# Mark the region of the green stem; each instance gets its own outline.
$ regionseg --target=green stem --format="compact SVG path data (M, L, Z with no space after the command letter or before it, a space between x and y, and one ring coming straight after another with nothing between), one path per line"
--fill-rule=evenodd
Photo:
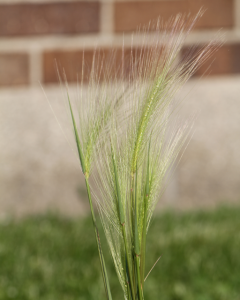
M137 273L138 287L138 291L139 299L142 300L143 300L143 291L141 283L140 269L140 265L139 260L140 260L139 255L136 254L135 256L136 264Z
M147 229L146 231L147 223L147 216L148 202L150 190L150 169L149 171L150 165L150 141L149 143L148 152L147 167L146 182L144 198L144 212L143 225L142 236L141 253L140 264L141 272L141 276L142 290L144 287L144 280L145 266L146 246L146 237Z
M135 281L135 255L134 251L135 233L135 218L134 220L135 209L134 186L135 182L134 180L135 176L133 173L131 176L131 211L130 218L131 226L130 224L132 231L131 240L133 241L132 248L132 263L133 277L133 281L134 287L136 286Z
M145 264L146 246L146 225L147 221L146 210L144 212L143 228L142 235L141 253L140 263L141 277L141 281L142 289L144 286L144 282ZM145 199L145 203L147 200L148 199Z
M135 300L135 291L133 283L132 272L130 274L131 267L129 259L127 243L127 239L126 235L125 224L121 224L122 226L122 230L124 242L126 255L127 260L127 264L129 272L130 289L131 291L132 299Z
M139 261L141 253L140 248L139 238L138 227L138 171L136 167L135 182L135 222L134 227L135 225L134 232L134 243L135 259L134 257L136 267L137 283L138 296L139 300L143 300L143 295L141 282L140 269L140 263Z
M97 225L94 211L93 207L91 194L90 189L89 182L87 177L85 177L85 181L87 190L88 198L90 206L91 213L93 225L94 227L96 240L98 248L98 250L101 266L102 276L103 278L106 295L108 300L112 300L111 292L110 288L109 281L106 268L105 261L103 255L101 246L99 233Z
M115 178L116 192L118 208L119 221L122 227L122 233L124 241L125 252L127 263L127 275L130 282L130 287L132 298L134 300L135 298L135 291L133 282L132 271L129 259L128 250L128 246L126 233L125 222L125 217L120 188L118 177L118 170L116 165L115 158L114 150L112 145L111 143L111 147L112 159L113 165Z
M126 252L125 254L125 262L126 272L126 276L127 288L128 298L126 299L130 299L128 300L132 299L131 293L130 292L130 288L129 284L130 280L129 278L130 278L128 267L126 256Z

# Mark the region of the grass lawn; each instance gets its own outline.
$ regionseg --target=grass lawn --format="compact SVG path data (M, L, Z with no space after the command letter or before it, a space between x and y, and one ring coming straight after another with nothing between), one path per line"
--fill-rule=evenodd
M210 212L164 213L154 218L148 236L148 241L146 269L149 270L160 255L163 255L146 281L146 290L145 299L176 300L240 300L240 207L230 208L223 207ZM31 217L18 221L0 221L0 300L14 299L25 300L76 300L104 299L104 294L93 230L90 218L78 219L68 219L55 215L46 215L42 216ZM112 289L113 300L123 299L122 295L107 246L103 238L103 246Z

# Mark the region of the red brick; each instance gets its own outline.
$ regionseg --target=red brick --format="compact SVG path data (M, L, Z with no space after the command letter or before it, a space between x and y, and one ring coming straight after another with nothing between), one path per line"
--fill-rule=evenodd
M0 53L0 86L7 86L27 84L29 83L29 59L27 54L21 53L17 54L13 53L12 54L8 53Z
M138 72L140 52L138 47L133 49L128 48L124 50L124 64L122 64L122 49L118 48L113 50L105 48L98 51L97 50L95 66L99 67L97 71L95 68L95 76L101 80L107 77L111 80L118 79L123 75L125 79L132 75L133 69L136 75ZM59 50L57 51L48 51L44 53L43 60L44 65L43 67L44 73L43 77L45 83L55 83L59 81L56 69L56 61L61 74L64 68L68 82L76 82L77 78L81 81L83 54L83 50L69 51L63 51ZM94 50L86 50L84 53L84 76L83 81L88 82L94 55ZM142 55L146 55L149 48L145 48L146 52L142 52ZM159 57L161 52L157 50L158 55ZM132 68L133 64L130 62L134 62L134 68ZM122 66L124 70L122 75Z
M240 44L234 44L230 45L224 45L210 57L205 63L201 65L194 75L197 76L207 76L218 75L239 74L240 72ZM190 48L187 48L183 49L183 55L190 50L188 49ZM194 55L198 49L197 47L193 53Z
M99 13L100 7L98 2L58 2L60 3L28 4L20 4L0 5L0 36L36 35L47 34L67 34L86 33L99 32Z
M230 28L234 26L233 5L233 0L174 0L172 1L166 0L160 1L142 1L116 2L114 6L115 20L115 30L116 32L136 30L138 26L147 25L150 20L155 20L159 17L164 21L168 20L171 17L179 13L191 13L196 14L202 6L206 10L202 18L197 23L195 28L217 28L221 27Z
M62 75L63 68L66 74L68 82L77 82L77 74L81 74L82 66L83 55L83 51L79 50L71 51L63 51L60 50L56 51L46 51L43 56L43 77L45 83L55 83L59 81L57 73L57 67ZM86 50L84 53L84 58L85 64L91 68L93 56L94 51L90 50Z
M77 74L80 81L81 77L82 64L83 50L78 51L52 51L44 53L44 83L58 83L58 78L55 64L55 60L57 61L60 71L64 68L69 82L77 82ZM240 44L233 44L231 45L224 45L212 54L205 63L200 66L195 73L194 76L207 76L229 74L240 74ZM116 49L115 55L116 55L114 62L111 59L111 51L108 49L103 49L100 55L101 58L107 58L104 62L102 72L99 76L102 80L107 71L109 76L118 78L122 75L120 73L121 69L121 58L122 54L121 49ZM88 81L89 73L91 69L94 52L93 50L87 50L84 54L85 66L87 66L85 70L85 75L83 79L85 82ZM129 62L131 54L130 49L126 49L124 53L125 58L124 63L125 64L124 71L124 76L125 78L130 75L131 70ZM182 56L187 55L189 60L200 49L197 47L192 48L188 47L184 47L182 50ZM133 50L133 56L137 63L140 53L137 48ZM113 64L108 65L108 57ZM135 65L135 70L137 70L138 65ZM161 55L161 52L157 52Z
M83 56L84 58L84 76L83 81L86 82L88 81L93 63L94 54L94 50L85 50L83 53L83 50L69 51L53 51L45 52L43 57L44 67L44 75L43 75L45 83L55 83L59 81L57 73L56 62L61 75L63 75L63 69L69 82L75 82L82 79L81 77L83 64ZM116 75L117 76L118 71L121 60L122 49L115 49L115 51L105 48L107 49L102 49L96 52L96 61L95 66L99 65L98 66L98 70L95 71L95 76L103 80L105 74L112 77ZM129 49L125 51L124 57L129 57L130 51ZM127 66L124 71L127 72Z

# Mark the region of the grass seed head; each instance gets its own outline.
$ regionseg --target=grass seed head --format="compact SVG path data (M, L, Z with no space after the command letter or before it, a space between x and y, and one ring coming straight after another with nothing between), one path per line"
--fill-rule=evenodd
M176 116L180 103L174 103L174 98L176 94L201 64L207 60L211 53L220 46L214 41L199 49L194 55L181 57L181 49L188 34L201 15L200 11L194 18L178 15L175 19L171 19L164 27L159 22L140 31L144 41L136 47L133 41L130 49L124 46L120 49L109 51L96 52L93 59L89 73L87 87L84 87L85 69L82 69L81 88L88 91L80 94L79 104L78 122L74 118L70 99L69 103L76 141L81 165L86 177L90 176L93 166L95 167L94 177L97 184L98 190L95 194L102 222L125 298L128 299L130 294L135 298L134 282L143 287L146 239L147 230L155 207L163 188L164 180L168 171L176 161L181 150L186 143L190 127L187 123L169 130L171 122ZM136 267L141 269L137 274L137 281L132 279ZM136 257L132 256L135 250Z

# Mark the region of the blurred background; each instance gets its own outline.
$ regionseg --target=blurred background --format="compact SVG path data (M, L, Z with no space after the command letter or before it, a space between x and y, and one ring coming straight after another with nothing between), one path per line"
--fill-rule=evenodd
M62 240L67 239L68 233L73 231L73 239L66 247L72 249L76 246L76 251L68 254L76 259L61 267L70 277L77 265L77 249L83 249L77 243L86 230L79 229L83 224L71 225L64 235L54 235L55 229L64 227L63 223L53 217L28 221L19 227L20 233L9 220L12 218L51 212L72 216L86 215L88 208L84 183L77 158L66 140L50 107L50 101L56 115L60 118L63 129L67 128L66 112L56 70L55 59L65 70L74 94L77 73L80 69L83 49L90 64L95 48L100 47L107 50L113 46L121 49L124 34L125 46L130 48L132 32L160 16L163 21L179 13L197 13L202 6L206 11L185 42L182 53L194 45L204 45L220 34L224 36L224 45L196 73L178 95L185 100L183 116L197 114L192 138L173 174L165 194L158 205L160 209L190 210L188 217L191 221L186 225L184 216L175 223L173 216L164 215L160 222L167 233L158 246L166 251L165 269L158 269L162 281L171 266L173 270L163 288L169 287L169 294L162 294L162 299L197 299L201 300L220 299L240 300L240 272L236 268L240 265L237 251L240 245L239 227L240 178L240 0L124 0L47 0L0 0L0 217L2 229L0 235L0 263L2 271L0 275L0 299L43 299L58 299L51 288L47 291L47 283L56 284L58 292L65 285L60 281L55 281L59 270L53 267L53 258L60 248L53 248L57 245L63 248ZM70 291L78 286L78 299L95 299L101 285L101 279L95 279L93 267L90 272L85 265L86 274L76 271L76 276L89 277L95 284L84 283L85 293L78 285L77 280L72 278L61 299L74 299ZM217 208L220 204L231 206L224 215L224 209L210 216L195 212L192 221L191 210ZM27 237L26 246L22 245L20 254L12 249ZM68 252L64 250L55 263L63 263ZM195 287L191 292L185 282L191 282L192 278L196 279ZM158 286L156 271L149 290ZM200 294L202 290L208 291L207 283L211 284L211 293ZM40 230L39 240L34 240L36 229ZM231 285L224 284L226 277L231 278ZM220 260L226 262L222 270L218 264ZM21 282L25 272L29 272L25 282ZM178 273L177 265L180 261L183 265ZM176 224L180 231L171 233ZM179 229L194 228L187 233ZM52 254L44 251L49 248L54 249ZM204 259L208 259L210 263L204 266ZM34 254L27 254L30 246ZM36 282L28 281L30 275ZM18 258L23 262L18 266ZM11 257L3 256L9 252ZM20 293L21 287L25 292ZM187 266L182 263L188 261Z
M89 1L0 0L0 161L0 216L7 214L21 215L49 210L57 210L70 215L83 214L89 209L85 199L85 191L78 162L59 127L43 92L43 88L58 117L66 113L63 103L56 68L56 63L66 71L68 80L73 86L77 79L77 72L81 71L82 54L84 49L86 62L90 64L95 48L108 49L113 46L121 49L124 34L126 48L130 47L132 32L138 28L159 17L164 21L179 13L197 13L201 7L205 8L205 13L187 39L182 53L192 46L205 44L220 35L224 36L225 43L197 72L192 80L184 87L179 96L186 98L184 112L188 117L193 112L197 114L193 136L180 162L177 166L160 206L171 206L181 208L211 207L221 202L236 203L240 201L240 97L240 0L207 0L115 1L111 0ZM60 126L65 127L64 121Z

